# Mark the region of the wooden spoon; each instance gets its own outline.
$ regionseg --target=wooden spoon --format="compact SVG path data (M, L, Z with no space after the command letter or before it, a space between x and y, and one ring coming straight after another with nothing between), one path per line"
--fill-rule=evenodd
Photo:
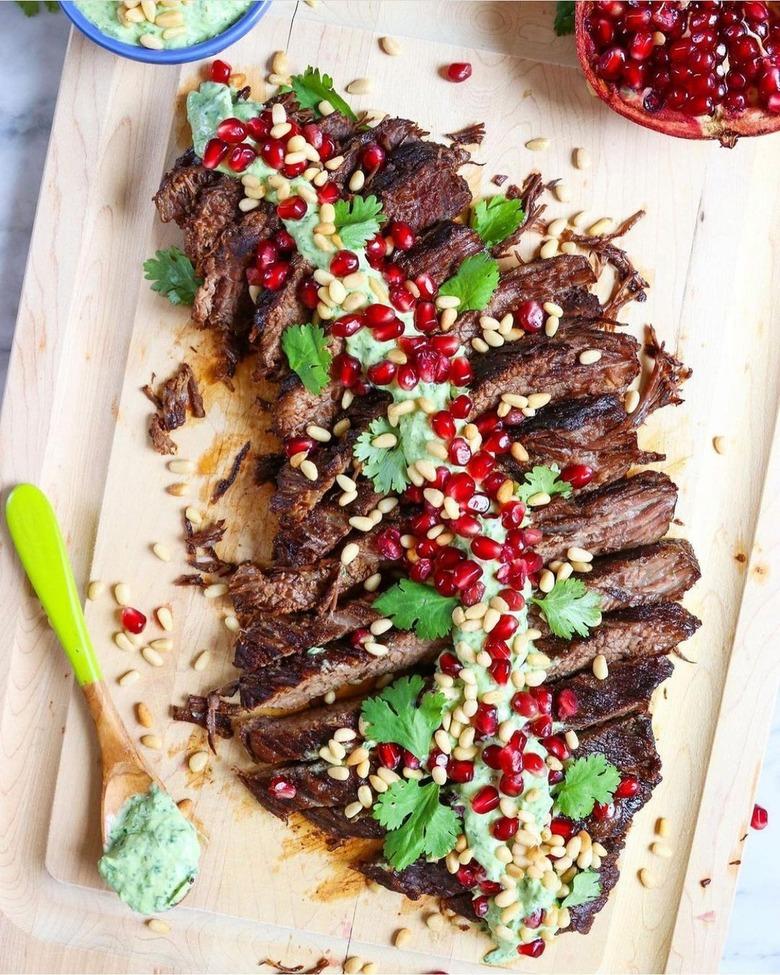
M113 821L128 800L134 795L147 793L153 784L164 790L158 779L148 771L130 739L111 698L92 645L80 603L69 558L55 514L46 496L33 484L21 484L11 491L6 504L6 517L13 542L28 577L71 664L83 692L96 727L102 762L101 828L104 848L107 843Z

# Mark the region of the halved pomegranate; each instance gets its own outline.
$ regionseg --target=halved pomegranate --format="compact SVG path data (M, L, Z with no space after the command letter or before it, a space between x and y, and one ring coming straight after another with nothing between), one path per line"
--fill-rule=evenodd
M721 2L697 0L690 2L632 2L628 0L586 0L576 4L575 30L578 55L588 82L598 96L618 113L646 127L681 138L719 140L723 146L732 147L739 137L759 135L780 130L780 6L775 2Z

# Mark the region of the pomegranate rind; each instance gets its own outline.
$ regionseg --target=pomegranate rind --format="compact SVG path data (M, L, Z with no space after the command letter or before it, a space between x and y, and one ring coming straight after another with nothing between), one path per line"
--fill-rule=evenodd
M642 126L672 137L699 140L717 140L725 147L732 148L740 138L757 136L780 131L780 115L772 115L755 108L749 108L739 115L729 115L719 109L717 116L689 116L673 110L663 109L651 114L644 109L640 95L599 78L592 67L596 57L595 45L586 28L586 20L594 6L593 0L582 0L575 5L575 35L577 54L588 84L594 93L616 113Z

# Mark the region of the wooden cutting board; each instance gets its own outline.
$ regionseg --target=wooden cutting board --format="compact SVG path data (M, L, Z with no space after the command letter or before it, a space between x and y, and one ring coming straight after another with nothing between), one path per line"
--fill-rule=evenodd
M379 962L382 972L474 971L486 945L484 937L450 928L435 936L423 923L426 910L388 892L371 892L347 866L367 848L356 842L334 856L316 834L295 823L288 829L258 808L231 773L242 754L228 743L204 773L193 777L185 758L204 743L200 730L168 720L168 705L230 678L230 636L221 619L230 608L170 583L182 571L181 514L186 502L254 528L228 537L235 558L267 554L266 494L252 487L249 466L222 502L209 506L211 491L247 438L256 454L269 447L256 387L242 369L233 394L213 384L206 389L207 418L176 433L180 456L198 463L187 500L164 492L174 477L145 440L149 406L139 390L153 374L164 377L186 358L207 385L209 338L188 326L186 310L172 308L148 289L139 265L158 248L178 241L177 231L159 225L150 199L163 170L187 142L180 96L196 84L197 67L154 69L112 59L75 36L66 63L20 316L18 345L2 422L2 486L26 477L48 488L67 527L81 578L128 583L141 610L170 603L175 617L174 649L159 670L113 645L117 609L109 595L88 605L88 619L109 681L135 666L143 680L114 695L132 733L140 734L132 708L141 699L151 707L165 746L148 757L175 797L190 796L209 839L200 882L171 918L172 933L156 939L104 892L96 872L97 758L85 712L31 600L19 600L19 572L3 548L2 618L14 620L13 639L2 655L4 683L2 794L12 856L0 858L2 910L33 937L112 951L118 965L195 971L252 970L266 954L292 965L326 952L336 960L354 953ZM269 54L285 47L295 68L317 63L342 87L354 77L371 77L375 91L352 101L416 119L435 135L484 119L488 128L473 186L499 172L520 180L531 167L571 185L572 204L551 203L549 217L587 210L594 218L649 211L627 243L652 285L648 302L627 312L635 335L649 321L694 370L685 406L655 416L642 445L668 455L662 466L680 484L679 528L695 545L705 576L685 603L706 622L659 698L654 709L665 780L635 823L622 862L623 879L588 937L563 937L539 961L519 965L539 972L705 970L717 967L744 838L778 676L777 655L766 654L779 594L774 575L780 459L773 443L780 391L777 291L778 137L742 143L735 151L665 139L615 117L588 94L577 71L551 62L572 57L561 41L549 42L550 4L432 5L452 21L448 37L491 37L491 51L444 46L424 19L397 59L382 55L365 19L383 33L407 34L412 4L344 4L321 20L288 17L282 4L226 56L261 95ZM657 816L671 821L675 859L660 861L647 852ZM473 62L474 78L460 87L441 81L436 69L454 59ZM400 925L413 929L412 951L399 952L387 946ZM594 167L576 171L570 157L575 146L589 147ZM531 154L523 143L540 134L552 140L548 152ZM212 650L212 666L196 674L191 662L205 646ZM645 891L635 876L640 865L649 867L659 887ZM159 562L149 549L161 541L175 553L172 563ZM353 24L333 23L352 12Z

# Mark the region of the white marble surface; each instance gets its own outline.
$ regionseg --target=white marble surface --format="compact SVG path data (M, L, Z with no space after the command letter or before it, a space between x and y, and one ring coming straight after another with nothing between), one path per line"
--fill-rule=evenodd
M0 166L6 177L0 181L0 292L4 296L0 309L0 395L3 389L29 242L39 190L39 167L44 159L68 32L63 15L42 13L34 18L25 18L11 0L0 0L0 63L3 67L3 83L0 87ZM780 925L778 921L778 882L780 859L776 837L780 822L780 709L778 705L767 756L758 793L759 801L770 810L770 826L763 833L752 833L746 846L729 936L721 968L722 972L763 973L780 972Z

